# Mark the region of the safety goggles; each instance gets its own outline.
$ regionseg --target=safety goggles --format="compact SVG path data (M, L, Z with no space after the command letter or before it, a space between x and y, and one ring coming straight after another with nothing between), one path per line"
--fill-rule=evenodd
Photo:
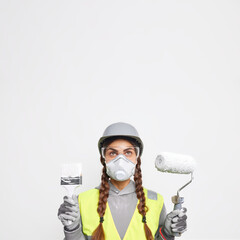
M127 159L131 160L135 160L139 157L140 149L139 147L134 147L130 146L132 147L123 147L125 148L117 147L102 147L101 150L102 157L106 159L107 160L112 160L118 156L119 154L123 154Z

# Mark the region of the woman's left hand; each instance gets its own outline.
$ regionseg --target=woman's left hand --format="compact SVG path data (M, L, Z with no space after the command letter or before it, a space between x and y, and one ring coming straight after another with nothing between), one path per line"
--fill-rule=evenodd
M184 208L180 210L174 210L167 215L164 223L163 230L166 234L174 236L179 236L184 232L187 230L187 221L186 223L187 218L186 214L187 210L188 209Z

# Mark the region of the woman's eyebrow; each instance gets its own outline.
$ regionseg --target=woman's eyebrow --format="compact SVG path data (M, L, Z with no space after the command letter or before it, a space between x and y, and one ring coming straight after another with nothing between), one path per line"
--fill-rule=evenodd
M112 150L119 151L117 149L109 147L109 148L106 149L108 150Z
M122 149L117 149L112 147L108 147L107 150L114 150L117 151ZM125 151L131 149L133 149L133 147L128 147L122 150L124 150Z
M129 147L125 149L123 150L125 151L130 149L131 150L135 149L133 147Z

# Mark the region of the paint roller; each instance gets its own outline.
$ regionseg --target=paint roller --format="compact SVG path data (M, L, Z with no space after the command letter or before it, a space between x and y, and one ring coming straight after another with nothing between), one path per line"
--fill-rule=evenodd
M192 182L193 178L193 174L196 164L196 163L193 157L188 155L179 154L167 152L162 152L161 154L157 156L155 162L155 166L159 171L177 174L191 174L191 180L185 184L185 185L178 189L177 193L178 194L172 197L172 201L174 204L174 210L181 209L182 209L182 203L184 202L184 198L179 196L180 191Z

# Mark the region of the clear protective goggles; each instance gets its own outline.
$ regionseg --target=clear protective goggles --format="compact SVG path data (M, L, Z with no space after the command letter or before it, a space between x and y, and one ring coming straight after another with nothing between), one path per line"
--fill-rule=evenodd
M126 158L133 161L137 159L139 156L140 152L140 148L139 147L135 147L132 146L128 147L102 147L101 150L102 157L106 159L104 160L112 160L118 156L119 154L123 154Z

